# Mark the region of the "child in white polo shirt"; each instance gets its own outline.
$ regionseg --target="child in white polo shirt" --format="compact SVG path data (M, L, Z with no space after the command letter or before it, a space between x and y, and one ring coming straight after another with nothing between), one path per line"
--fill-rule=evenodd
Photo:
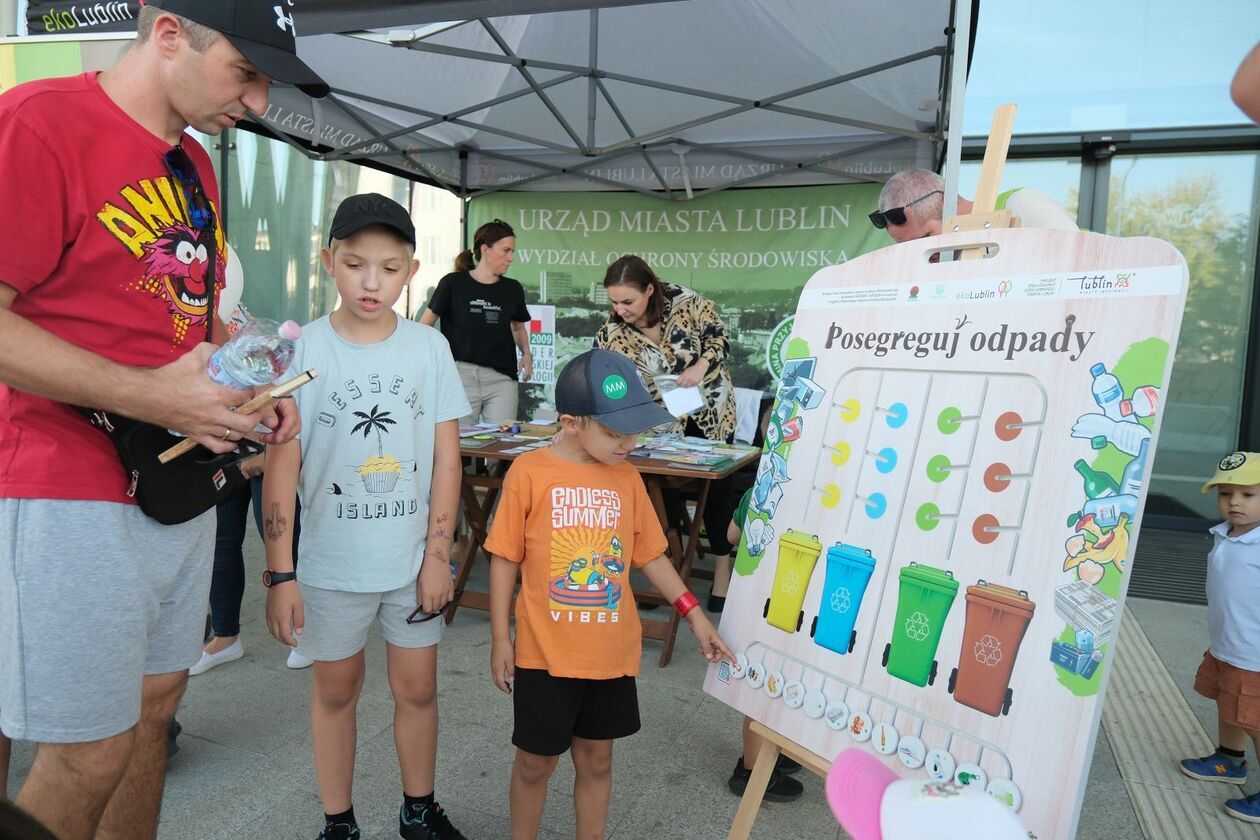
M1245 785L1249 771L1244 752L1248 738L1260 751L1260 528L1260 453L1234 452L1220 461L1214 476L1202 489L1205 493L1215 486L1218 496L1218 511L1225 521L1211 528L1215 543L1209 555L1206 581L1210 646L1196 676L1195 691L1217 702L1220 745L1211 756L1181 760L1181 771L1192 778ZM1243 798L1228 800L1224 805L1229 816L1260 824L1260 792Z

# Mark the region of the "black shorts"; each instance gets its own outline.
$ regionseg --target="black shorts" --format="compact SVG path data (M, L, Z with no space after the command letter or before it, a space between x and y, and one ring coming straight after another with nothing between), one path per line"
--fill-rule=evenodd
M544 670L516 668L513 690L514 724L512 743L519 749L536 755L549 756L561 755L569 749L574 737L590 740L609 740L628 736L640 731L640 720L635 679L629 676L603 680L556 677Z

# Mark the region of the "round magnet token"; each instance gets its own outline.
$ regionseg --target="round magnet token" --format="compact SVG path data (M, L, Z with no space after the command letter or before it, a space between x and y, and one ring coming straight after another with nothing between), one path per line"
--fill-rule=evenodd
M748 664L746 672L746 678L750 687L754 689L760 689L765 682L766 676L764 665L759 661L755 661Z
M899 736L894 725L890 723L880 723L874 727L872 735L872 744L877 753L884 755L890 755L896 752L899 740Z
M965 762L958 765L953 780L962 787L974 787L982 790L986 789L988 782L987 774L979 765L974 763Z
M916 769L924 765L927 749L923 741L917 736L908 735L900 739L897 748L897 754L900 761L906 768Z
M806 691L802 682L798 680L791 680L785 683L783 691L783 698L785 703L789 708L796 709L801 707L804 702Z
M929 751L925 758L924 768L927 775L935 781L940 782L953 781L956 762L952 755L946 750L937 748Z
M997 778L990 781L986 789L989 794L1005 804L1017 813L1022 804L1022 795L1017 785L1011 779Z
M776 670L771 670L766 673L765 684L766 692L773 698L779 698L783 693L785 681L781 672Z
M828 726L834 730L843 730L848 726L850 714L847 705L841 700L836 699L828 702L825 708L824 716Z
M848 731L851 737L858 742L864 742L871 739L872 731L872 722L869 713L860 711L853 713L849 722Z
M827 700L824 694L818 690L810 690L805 693L803 704L803 709L806 715L811 718L816 719L823 717L827 706Z
M736 679L741 679L746 676L749 663L746 653L741 652L736 654L736 657L731 669L731 676Z

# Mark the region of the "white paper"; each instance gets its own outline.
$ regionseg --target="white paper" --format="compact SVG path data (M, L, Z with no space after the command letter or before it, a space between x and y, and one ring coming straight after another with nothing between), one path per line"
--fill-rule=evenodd
M676 417L680 418L703 408L704 401L698 386L679 388L662 392L662 397L666 410Z

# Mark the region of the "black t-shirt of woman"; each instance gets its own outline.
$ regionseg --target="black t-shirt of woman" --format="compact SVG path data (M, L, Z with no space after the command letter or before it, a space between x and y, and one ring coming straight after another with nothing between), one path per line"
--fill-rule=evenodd
M510 323L530 321L523 288L518 281L503 275L495 284L480 284L467 272L460 271L443 276L427 305L440 319L440 329L448 342L455 360L493 369L515 380L517 376L517 358Z

